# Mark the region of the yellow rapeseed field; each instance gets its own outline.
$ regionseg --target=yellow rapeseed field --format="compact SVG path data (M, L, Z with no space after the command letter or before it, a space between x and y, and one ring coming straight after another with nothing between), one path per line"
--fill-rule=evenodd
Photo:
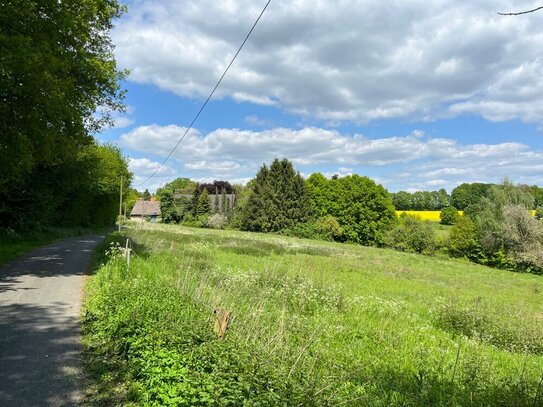
M396 211L397 216L399 216L403 213L407 213L409 215L418 217L424 220L436 221L440 221L440 211ZM463 215L463 211L458 211L460 215Z
M418 217L424 220L436 221L440 221L440 211L416 211L412 210L408 211L403 210L405 211L396 211L396 215L399 216L403 213L407 213L409 215ZM532 216L535 216L535 210L531 210L530 212ZM462 217L463 215L463 211L458 211L458 212Z

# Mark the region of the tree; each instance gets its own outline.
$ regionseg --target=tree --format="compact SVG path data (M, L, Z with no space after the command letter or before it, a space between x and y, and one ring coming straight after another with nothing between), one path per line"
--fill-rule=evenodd
M458 210L465 210L468 206L480 203L481 198L485 196L490 188L492 187L492 184L476 183L464 183L453 189L451 193L452 203Z
M82 2L68 1L7 0L3 2L0 11L0 48L2 52L2 74L0 78L0 150L3 158L0 162L1 188L40 167L60 164L76 153L78 149L93 143L91 135L111 120L110 112L123 109L119 81L125 74L117 70L109 33L113 20L121 15L124 9L116 0L90 0Z
M386 245L401 251L420 253L429 253L433 252L437 245L434 229L431 226L428 221L423 221L419 218L403 214L400 219L399 223L387 233L384 241Z
M198 216L206 216L210 214L211 212L211 206L209 194L207 191L207 189L203 189L201 193L199 194L198 201L197 209L196 211Z
M192 194L197 184L193 181L188 178L176 178L176 179L166 184L162 187L157 189L156 195L160 201L162 196L164 191L168 191L174 194Z
M389 193L381 185L377 185L370 178L355 175L328 180L320 174L313 174L308 180L311 204L319 218L330 215L337 219L342 229L341 239L368 245L382 243L385 233L396 221L395 209Z
M162 194L160 202L161 213L162 223L179 223L182 219L182 215L178 209L176 205L175 200L173 195L170 191L164 190Z
M458 220L460 216L458 213L457 209L453 206L449 206L444 208L443 208L440 213L440 223L444 225L454 225Z
M149 189L145 189L145 190L142 195L144 201L149 201L151 199L151 195L149 191L147 190Z
M261 167L255 179L246 205L243 211L243 229L266 232L273 231L278 231L291 228L297 224L307 220L311 210L307 188L301 175L295 171L291 162L286 159L281 160L275 159L269 168L265 164Z
M457 257L465 257L476 262L481 262L484 258L478 239L477 231L475 223L468 217L464 216L459 218L455 225L451 228L447 243L447 249L450 255Z
M125 74L117 69L109 33L113 21L125 9L115 0L61 1L5 0L0 8L0 47L1 51L0 102L0 227L33 228L59 221L63 224L74 223L105 222L110 219L111 189L110 179L95 163L120 165L122 170L111 175L129 175L119 151L95 143L92 135L111 121L111 112L123 110L122 101L123 95L119 83ZM96 213L87 213L89 199L95 205ZM89 187L90 198L85 200L80 196ZM89 179L89 173L98 176L101 184ZM119 178L114 181L118 192ZM63 202L67 206L59 206L57 202ZM103 202L92 200L103 197Z

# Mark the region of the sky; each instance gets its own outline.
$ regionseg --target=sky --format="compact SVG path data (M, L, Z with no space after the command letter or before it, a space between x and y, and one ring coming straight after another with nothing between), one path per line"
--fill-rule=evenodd
M100 141L117 143L128 158L135 188L153 190L180 176L203 182L219 179L242 184L253 178L261 165L277 158L289 158L304 177L318 171L327 176L357 174L370 177L391 191L452 189L463 182L500 182L505 176L518 183L543 185L543 11L514 17L499 16L497 12L521 11L542 5L536 1L476 0L465 2L442 0L360 1L273 0L209 104L172 156L151 180L143 184L177 143L225 69L267 0L130 0L127 13L117 20L111 35L119 68L131 71L121 85L126 89L126 113L115 115L114 126L96 135Z

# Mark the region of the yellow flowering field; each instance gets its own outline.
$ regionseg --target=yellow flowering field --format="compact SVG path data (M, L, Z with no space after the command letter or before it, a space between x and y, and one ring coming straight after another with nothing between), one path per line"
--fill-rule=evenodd
M396 211L396 215L399 216L403 213L407 213L409 215L418 217L424 220L436 221L440 221L440 211L417 211L411 210L407 211L403 210L404 211ZM530 212L532 216L535 216L535 210L531 210ZM458 212L462 217L463 215L463 211L458 211Z
M438 221L439 223L440 219L440 211L415 211L412 210L408 211L396 211L397 216L399 216L403 213L407 213L409 215L419 217L423 220ZM460 215L463 215L463 211L458 211Z

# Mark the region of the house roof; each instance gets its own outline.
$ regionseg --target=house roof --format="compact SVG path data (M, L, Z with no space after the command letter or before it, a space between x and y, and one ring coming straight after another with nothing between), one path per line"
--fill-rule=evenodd
M131 216L160 216L161 214L160 205L160 201L148 201L138 200L134 206L131 212Z

